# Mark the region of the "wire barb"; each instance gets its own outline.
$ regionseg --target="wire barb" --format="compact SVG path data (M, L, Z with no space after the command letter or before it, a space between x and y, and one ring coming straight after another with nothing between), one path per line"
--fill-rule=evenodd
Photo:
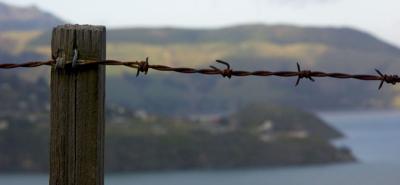
M381 77L381 81L378 89L380 90L385 82L389 84L396 85L399 81L400 83L400 79L398 75L389 75L381 73L378 69L375 69L375 70L379 75Z
M140 73L140 72L144 72L145 74L146 75L147 75L149 67L149 57L146 57L146 60L144 61L137 62L137 70L136 77L138 77Z
M312 71L308 70L301 70L300 64L298 62L297 65L298 76L295 86L298 86L300 82L300 80L304 78L308 79L313 82L315 81L312 77Z
M232 76L233 71L230 67L230 64L224 61L220 60L216 60L217 63L220 63L225 65L226 67L226 69L222 70L214 66L209 66L213 69L224 77L224 78L227 77L230 79Z

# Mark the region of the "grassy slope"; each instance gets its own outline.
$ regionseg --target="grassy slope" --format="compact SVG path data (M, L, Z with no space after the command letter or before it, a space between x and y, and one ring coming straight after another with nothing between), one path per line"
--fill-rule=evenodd
M8 42L11 44L1 44L0 48L4 51L7 51L12 54L18 54L26 50L28 48L26 48L33 39L35 39L42 34L42 31L36 30L32 30L30 31L6 31L0 32L0 37L4 42Z
M234 69L242 69L295 70L295 63L299 61L306 68L335 72L366 73L374 73L374 67L389 73L397 73L396 69L400 69L400 51L396 48L383 42L368 34L347 28L308 28L289 26L276 26L248 25L209 30L174 29L170 28L150 29L143 28L108 30L108 58L124 60L142 60L149 55L151 63L163 64L176 66L207 67L216 59L224 59L229 61ZM208 109L204 107L211 104L214 109L233 107L241 103L259 101L288 104L313 108L352 108L356 107L373 108L387 108L400 105L399 91L387 88L376 94L376 83L349 81L341 83L337 80L320 80L316 83L311 85L304 80L303 87L293 89L291 85L295 79L289 80L250 79L236 80L217 79L190 77L182 75L154 75L155 71L150 71L152 75L140 80L131 78L135 70L118 67L109 67L108 71L109 79L109 100L123 103L130 102L130 106L151 107L156 104L165 108L180 111L179 104L183 106L189 104L195 111ZM38 51L48 54L49 33L46 33L31 42L30 50ZM144 98L138 99L131 95L136 95ZM249 89L258 89L258 91L249 91ZM153 104L147 105L150 100Z
M376 67L390 69L397 65L400 54L400 50L377 39L369 34L346 28L312 28L288 26L276 26L249 25L210 30L198 30L165 28L155 29L138 28L126 29L108 30L107 41L109 58L125 60L131 59L140 60L148 56L156 63L175 65L197 66L201 65L205 66L219 58L271 58L299 60L304 64L311 65L310 67L331 67L342 70L346 68L354 72L371 70ZM31 42L30 49L45 54L49 54L50 33L49 31Z

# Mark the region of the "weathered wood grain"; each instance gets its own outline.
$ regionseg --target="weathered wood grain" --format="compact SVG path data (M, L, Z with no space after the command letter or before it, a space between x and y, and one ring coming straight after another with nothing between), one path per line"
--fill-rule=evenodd
M52 67L51 76L51 129L50 152L50 185L104 185L104 109L105 87L105 67L100 65L96 65L80 67L73 69L70 65L66 65L65 68L59 69ZM52 56L64 56L67 61L71 61L73 56L73 51L76 47L79 53L78 58L84 60L105 60L106 32L105 27L99 26L64 25L53 28L52 43Z

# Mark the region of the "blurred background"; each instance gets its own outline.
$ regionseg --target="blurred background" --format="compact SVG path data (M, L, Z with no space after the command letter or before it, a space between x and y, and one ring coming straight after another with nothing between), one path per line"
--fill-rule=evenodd
M400 86L385 85L378 91L379 83L351 80L319 79L314 83L304 80L298 87L294 86L296 78L234 77L230 80L217 76L189 75L151 71L136 78L136 70L120 67L107 67L106 98L106 148L105 154L106 184L115 185L135 184L192 185L204 184L217 185L261 184L282 185L354 185L399 184L400 156ZM150 63L173 66L208 68L217 59L228 61L235 70L296 70L296 61L305 69L362 74L374 74L375 68L387 73L399 74L400 65L400 40L398 7L400 3L394 0L369 1L351 0L210 0L129 1L117 0L107 2L90 1L14 0L0 0L0 63L20 63L33 60L46 60L50 58L50 43L52 27L67 23L105 25L107 29L107 58L119 60L143 60L150 56ZM24 69L0 70L0 184L15 185L40 185L48 183L49 133L49 67Z

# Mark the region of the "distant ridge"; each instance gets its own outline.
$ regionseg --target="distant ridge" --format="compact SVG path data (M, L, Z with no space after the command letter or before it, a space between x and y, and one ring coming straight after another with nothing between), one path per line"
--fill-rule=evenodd
M167 64L173 66L195 66L208 67L216 58L228 61L235 70L255 70L259 69L274 70L296 70L295 64L299 62L304 69L361 74L375 74L374 68L389 74L397 74L396 69L400 69L400 49L381 40L366 32L346 27L307 27L284 25L271 25L250 24L214 29L151 28L131 28L107 29L107 56L111 59L127 60L144 58L149 56L153 64ZM281 104L315 110L324 110L400 108L400 91L389 88L377 93L378 84L355 81L326 80L318 79L316 83L303 82L300 87L293 89L293 80L273 80L269 78L235 79L230 81L220 78L199 78L195 76L187 76L170 73L157 73L141 78L136 78L133 70L121 68L110 68L108 75L108 101L117 103L132 107L140 107L149 112L176 113L216 112L233 109L239 105L261 101L267 104ZM31 42L31 47L37 47L48 48L51 34L50 30ZM248 89L257 89L250 93Z
M35 6L25 7L19 7L10 5L0 2L0 31L15 31L38 30L48 30L54 26L59 24L63 24L65 22L50 13L41 10Z
M233 26L217 29L190 29L168 28L161 28L157 29L149 28L137 28L115 29L110 31L107 39L111 42L139 42L159 44L173 42L188 43L201 42L218 41L238 43L251 40L256 41L265 41L280 44L303 43L320 43L341 48L345 47L355 49L376 51L376 49L395 52L399 52L399 49L382 41L367 33L350 28L334 28L304 27L288 25L275 25L253 24L245 25Z
M126 42L152 44L165 44L184 43L191 44L211 42L239 43L249 41L269 42L281 45L297 43L322 44L337 48L343 49L348 48L353 50L370 51L382 51L392 53L400 53L398 48L379 39L370 34L352 28L320 27L304 27L288 25L276 25L254 24L233 26L216 29L187 29L167 27L161 28L127 28L109 29L107 35L107 42ZM34 41L32 44L41 45L47 45L50 41L50 30Z

